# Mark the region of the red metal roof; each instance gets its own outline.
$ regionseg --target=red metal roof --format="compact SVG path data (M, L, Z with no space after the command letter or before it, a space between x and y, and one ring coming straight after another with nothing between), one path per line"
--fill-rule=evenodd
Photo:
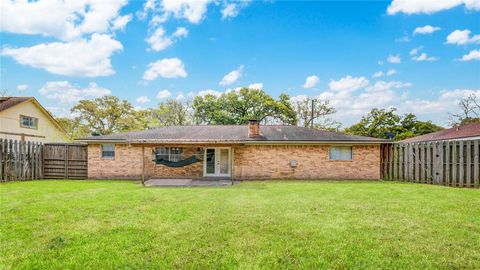
M405 143L416 142L432 141L443 140L450 140L466 138L480 136L480 123L468 123L470 124L465 124L461 126L443 130L407 139L400 141Z

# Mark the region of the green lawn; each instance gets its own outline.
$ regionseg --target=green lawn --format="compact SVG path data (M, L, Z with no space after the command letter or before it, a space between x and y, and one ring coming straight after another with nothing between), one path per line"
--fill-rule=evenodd
M480 269L480 190L462 189L415 184L384 182L304 182L286 181L248 182L232 187L188 188L143 188L139 183L124 181L32 181L0 184L1 205L0 268L120 269L198 268L202 269L235 268L247 269L298 268L314 269L319 268L447 269Z

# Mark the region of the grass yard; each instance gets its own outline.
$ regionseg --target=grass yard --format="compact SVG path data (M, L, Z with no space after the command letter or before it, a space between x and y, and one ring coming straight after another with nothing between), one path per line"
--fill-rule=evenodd
M185 188L143 188L139 183L124 181L32 181L0 184L1 205L0 268L44 269L48 268L63 269L67 268L88 269L233 268L250 269L296 268L312 269L316 268L451 269L480 269L480 190L462 189L425 185L388 182L297 182L291 181L247 182L235 187Z

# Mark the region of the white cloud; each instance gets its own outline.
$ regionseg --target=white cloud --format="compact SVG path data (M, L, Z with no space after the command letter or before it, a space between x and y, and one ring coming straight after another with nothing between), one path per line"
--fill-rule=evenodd
M418 62L423 61L437 61L438 59L438 57L432 57L423 52L419 55L419 52L423 49L422 45L421 47L419 47L412 49L409 53L412 57L411 59Z
M121 30L123 31L128 23L129 22L131 21L133 15L129 14L128 15L120 16L115 19L112 23L112 29L115 30Z
M21 92L26 90L30 87L26 84L20 84L16 86L17 91L20 91Z
M164 99L170 97L172 95L170 91L168 90L161 90L157 93L156 98L159 99Z
M469 54L463 55L461 59L458 60L462 61L468 61L475 60L479 61L480 59L480 50L473 50L468 53Z
M180 78L178 77L185 78L187 75L183 62L177 58L167 58L153 62L148 65L148 68L143 75L143 79L148 81L155 80L159 76L165 78Z
M401 63L401 59L399 55L389 55L387 58L387 62L395 64L397 64Z
M471 31L467 29L463 30L456 30L449 34L447 37L446 43L449 44L463 45L471 43L480 43L480 34L474 35L471 38L470 35Z
M422 27L418 27L413 31L413 35L420 34L430 34L436 31L438 31L442 29L439 27L434 27L430 25L426 25Z
M64 43L60 42L44 43L30 47L14 48L5 48L1 51L1 55L13 57L20 64L42 69L54 74L70 76L87 77L109 76L115 73L111 65L110 58L113 53L123 49L122 44L108 35L98 34L93 34L90 40L82 39L75 41Z
M429 56L425 53L424 52L419 55L414 56L413 55L412 60L420 62L421 61L437 61L438 59L437 57L433 57Z
M207 89L205 90L199 91L197 95L200 96L210 95L214 95L214 96L218 97L223 93L212 89Z
M244 67L243 65L240 65L237 69L230 72L225 75L219 83L220 85L224 86L233 84L236 81L242 76L242 72Z
M409 54L412 55L410 56L417 55L419 51L423 49L423 46L419 46L421 47L417 47L411 50L410 50Z
M320 80L319 79L316 75L312 75L307 77L305 82L303 86L303 87L309 89L307 88L311 88L315 87L318 84Z
M329 86L330 90L334 91L345 92L352 92L361 88L363 88L369 85L369 80L364 77L353 77L349 75L347 75L347 76L337 81L333 80L330 81Z
M387 81L377 81L375 84L368 87L366 89L367 92L372 92L372 91L376 92L381 91L386 91L396 89L411 87L413 85L410 83L405 83L397 81L385 82Z
M454 113L459 110L458 102L463 98L467 97L472 94L480 96L480 89L457 89L453 90L447 90L441 91L439 96L435 99L431 100L421 99L410 99L405 101L398 106L399 110L403 112L410 112L424 116L427 119L431 119L442 124L446 124L448 117L448 113Z
M169 36L165 34L165 32L164 28L160 26L146 39L147 43L150 44L151 49L155 51L161 51L169 47L170 46L179 39L188 35L188 31L186 28L182 27L178 27L176 31L171 35Z
M136 98L136 102L140 104L144 104L150 102L150 99L146 96L141 96Z
M404 36L395 39L395 42L402 43L407 43L411 41L410 37L406 34L402 35Z
M371 76L374 78L378 78L384 76L384 73L382 71L378 71L376 72Z
M143 10L137 13L137 14L140 19L144 19L151 11L159 17L161 21L166 21L169 17L173 16L178 19L185 19L192 23L196 24L200 23L203 19L207 11L207 6L215 1L211 0L149 0L143 5Z
M88 99L95 98L111 94L110 90L103 87L98 86L96 83L92 82L85 88L81 88L77 86L73 85L67 81L48 81L39 91L39 93L49 99L57 100L60 104L72 104L84 99Z
M457 6L461 5L465 5L466 8L470 10L480 10L480 0L393 0L387 9L388 15L393 15L398 13L415 14L423 13L430 14L440 11L450 9Z
M237 16L238 15L240 10L245 7L248 6L251 1L252 0L244 0L242 1L230 2L226 2L224 6L221 11L222 15L222 19L232 18Z
M176 31L173 34L174 37L184 37L188 36L188 30L184 27L177 27Z
M87 0L62 1L50 1L1 1L2 17L0 27L0 31L21 34L36 34L58 38L64 41L71 41L80 38L86 34L101 33L107 33L111 30L122 29L129 21L128 17L122 17L119 13L120 9L127 4L126 0L95 1Z
M263 83L254 83L252 84L251 84L247 87L251 89L256 89L263 90Z
M394 69L389 69L391 70L388 70L386 74L387 76L391 76L397 73L398 72Z
M373 78L377 78L385 76L391 76L397 73L398 72L394 69L391 69L385 72L381 71L379 71L375 72L372 76Z

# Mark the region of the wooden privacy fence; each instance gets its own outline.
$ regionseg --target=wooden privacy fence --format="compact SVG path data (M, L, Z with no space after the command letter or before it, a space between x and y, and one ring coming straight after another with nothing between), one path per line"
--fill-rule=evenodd
M12 181L36 179L43 178L43 163L42 156L43 146L40 142L22 141L8 139L0 139L0 158L1 162L0 171L0 182Z
M87 146L82 144L70 144L52 143L44 144L44 178L78 179L85 179L88 177L87 172L88 174Z
M386 180L394 180L442 185L460 187L480 187L480 167L479 163L480 155L480 140L447 141L424 142L414 143L401 143L387 144L382 146L382 177Z

